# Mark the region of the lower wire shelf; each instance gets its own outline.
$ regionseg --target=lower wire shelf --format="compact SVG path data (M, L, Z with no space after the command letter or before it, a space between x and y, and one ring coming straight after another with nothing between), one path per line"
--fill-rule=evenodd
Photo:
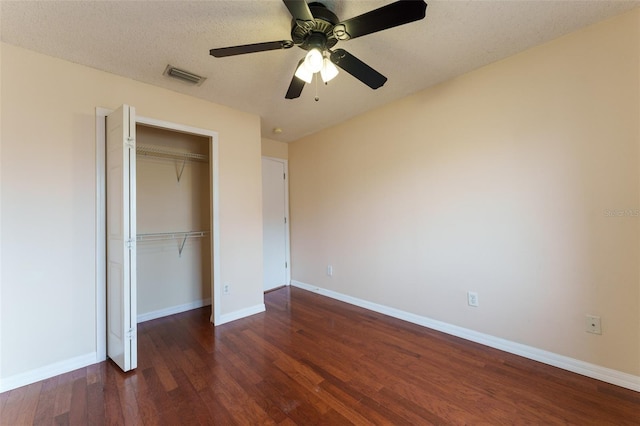
M137 234L136 241L141 242L148 242L170 240L181 240L178 250L180 258L182 253L182 252L188 238L200 238L208 236L209 231L178 231L176 232L152 233L147 233Z

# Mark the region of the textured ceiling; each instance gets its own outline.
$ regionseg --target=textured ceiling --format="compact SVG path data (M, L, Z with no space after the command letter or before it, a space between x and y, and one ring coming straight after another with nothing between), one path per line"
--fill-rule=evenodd
M343 48L388 77L387 83L375 92L344 71L327 86L320 84L317 89L320 101L314 102L315 84L306 85L299 99L288 100L284 98L296 64L305 54L299 47L224 58L214 58L208 54L210 48L267 41L290 39L291 16L281 0L191 1L1 1L1 41L11 44L260 115L263 137L289 142L345 120L366 111L580 28L639 6L638 1L522 1L428 1L427 19L337 44L336 48ZM342 21L393 2L389 0L350 1L323 1ZM206 77L206 81L199 87L190 86L162 75L167 63ZM279 135L271 132L276 126L284 130Z

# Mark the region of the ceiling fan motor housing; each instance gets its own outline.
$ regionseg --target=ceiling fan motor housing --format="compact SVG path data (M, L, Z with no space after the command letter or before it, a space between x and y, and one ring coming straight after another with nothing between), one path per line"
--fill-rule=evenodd
M339 41L335 36L333 31L334 27L339 21L336 15L321 3L314 2L309 4L309 8L314 18L314 21L307 21L293 20L291 34L293 42L301 48L305 50L309 50L315 48L322 50L332 48Z

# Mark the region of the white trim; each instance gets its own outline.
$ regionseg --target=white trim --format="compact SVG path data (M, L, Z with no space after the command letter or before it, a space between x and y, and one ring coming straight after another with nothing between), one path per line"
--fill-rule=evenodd
M294 280L292 280L290 285L373 311L432 329L530 359L605 382L636 391L640 393L640 377L568 357L554 353L489 335L386 306L361 299Z
M96 107L96 114L96 275L96 345L97 363L106 360L106 255L105 178L105 120L107 115L114 111L106 108ZM219 322L221 308L220 301L221 290L220 279L220 245L219 202L219 149L218 132L145 117L137 116L136 122L144 125L207 137L211 140L210 150L211 190L213 194L211 210L211 228L212 261L213 265L212 280L213 310L211 320L216 326Z
M287 220L285 229L286 249L286 260L288 266L286 272L286 285L290 285L291 279L291 266L290 243L290 220L289 197L289 181L288 160L284 159L285 181L285 208Z
M264 303L242 309L226 314L220 316L220 322L216 323L216 326L220 325L240 319L253 315L265 312L266 308Z
M106 197L105 193L106 187L105 183L106 175L105 169L106 163L106 128L105 130L106 116L113 111L104 108L96 107L96 114L96 233L96 245L95 249L96 253L95 265L96 275L96 346L97 362L101 362L106 360L106 343L107 339L106 330L106 216Z
M34 383L43 380L97 363L97 354L94 352L83 355L55 363L22 373L0 380L0 392L4 392Z
M210 148L210 168L212 187L211 209L210 209L212 229L214 234L211 238L212 270L212 281L213 279L212 289L213 307L210 321L214 326L218 324L220 320L222 287L221 275L220 236L220 217L219 210L220 206L219 189L219 145L217 135L212 140L212 144Z
M290 285L291 281L291 266L290 243L290 221L289 198L289 181L288 160L276 157L262 156L262 159L265 159L282 163L285 176L284 180L285 190L285 212L286 216L285 233L285 254L287 265L286 272L285 285Z
M209 298L173 306L154 311L149 312L142 314L137 314L137 323L148 321L155 319L188 311L211 305L211 299Z

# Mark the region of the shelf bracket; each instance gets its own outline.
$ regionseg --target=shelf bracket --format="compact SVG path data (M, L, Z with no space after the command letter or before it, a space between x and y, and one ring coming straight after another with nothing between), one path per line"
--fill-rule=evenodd
M182 165L179 171L178 170L178 164L176 164L177 179L178 183L180 182L185 166L186 162L186 158L182 160Z
M181 257L182 252L186 242L189 235L189 233L185 233L181 245L180 243L179 252L179 257Z

